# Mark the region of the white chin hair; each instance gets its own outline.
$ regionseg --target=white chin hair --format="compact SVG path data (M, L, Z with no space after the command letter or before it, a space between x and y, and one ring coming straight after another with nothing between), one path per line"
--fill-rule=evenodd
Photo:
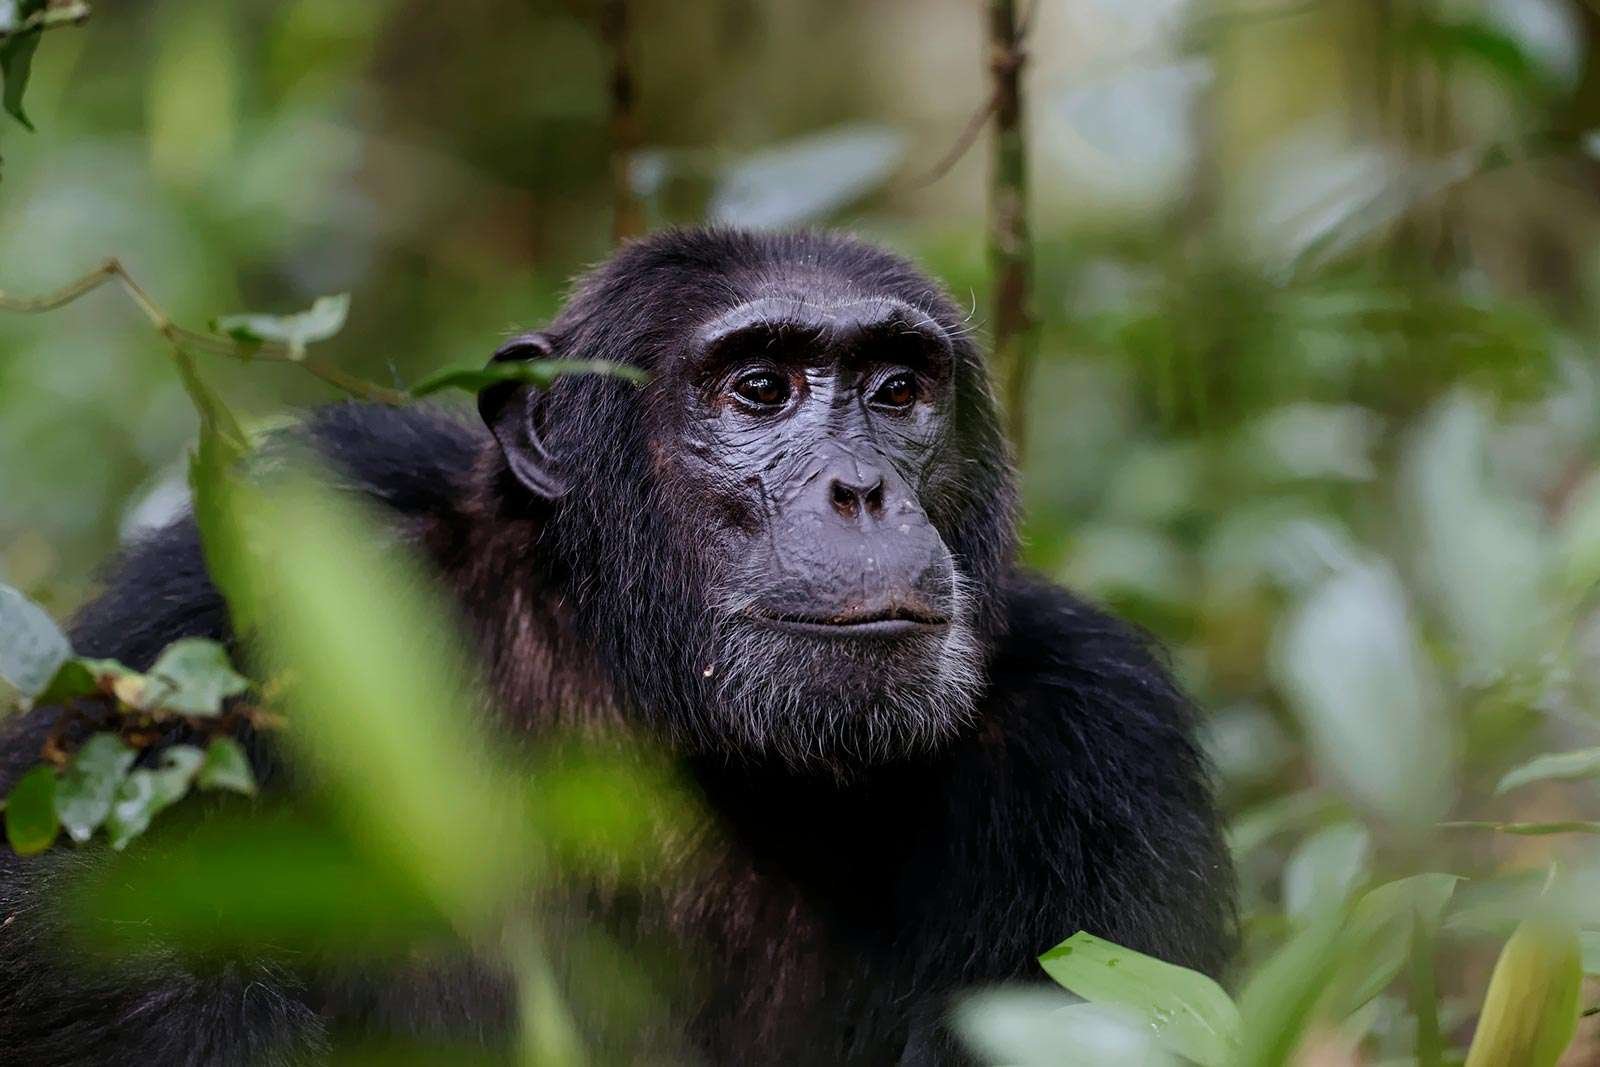
M896 641L818 639L779 633L744 619L730 619L720 627L704 678L709 681L724 743L743 753L778 758L796 767L844 770L933 752L973 719L976 700L984 684L982 650L962 609L942 632L915 635Z

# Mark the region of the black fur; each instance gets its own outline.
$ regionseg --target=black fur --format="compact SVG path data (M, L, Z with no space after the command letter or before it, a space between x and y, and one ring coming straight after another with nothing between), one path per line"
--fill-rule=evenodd
M972 587L985 681L972 720L931 750L815 768L730 743L692 660L708 563L694 546L695 503L653 449L671 436L675 413L662 383L640 390L609 378L564 379L538 404L552 459L570 490L556 500L530 499L483 428L438 410L339 405L312 413L301 431L345 487L380 502L455 590L493 682L509 737L535 737L557 723L645 725L675 745L716 826L698 847L697 878L600 911L626 943L667 941L694 965L670 995L671 1021L630 1038L626 1055L723 1063L961 1063L944 1021L952 996L978 984L1038 978L1035 956L1079 929L1217 975L1233 947L1232 878L1190 709L1146 639L1126 625L1012 566L1011 479L981 362L954 307L919 273L899 259L842 237L680 232L634 244L583 283L549 333L558 354L636 361L656 370L690 323L758 287L786 284L896 296L932 317L957 341L956 456L926 491L928 511ZM507 1024L508 996L492 972L475 967L335 978L244 959L204 974L170 954L110 972L82 966L65 948L52 903L97 853L61 848L30 860L0 850L0 1059L23 1064L286 1064L318 1059L332 1032L481 1036ZM225 607L207 579L192 522L186 519L128 550L72 630L79 651L143 666L178 636L228 637ZM10 725L0 755L0 789L34 764L57 711L43 708ZM258 762L270 777L275 755L256 745Z

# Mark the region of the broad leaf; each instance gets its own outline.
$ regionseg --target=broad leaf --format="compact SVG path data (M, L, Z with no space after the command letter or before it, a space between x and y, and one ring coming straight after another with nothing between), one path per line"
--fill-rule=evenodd
M6 801L5 818L7 839L13 851L20 855L36 854L47 850L55 840L58 828L55 801L57 781L54 769L46 764L34 768L17 781Z
M1081 931L1040 957L1040 963L1054 981L1092 1003L1120 1007L1131 1011L1146 1022L1162 1046L1207 1067L1228 1067L1235 1062L1241 1020L1236 1006L1218 984L1205 975L1129 950Z
M144 945L151 938L204 950L239 949L258 951L263 944L315 945L322 949L414 948L419 939L449 932L436 909L419 896L414 884L390 866L379 863L328 826L274 814L253 813L247 818L207 818L175 841L126 850L76 888L67 902L82 924L113 951L126 951L121 939Z
M204 758L200 750L189 745L176 745L163 751L159 769L137 769L128 774L118 788L105 824L108 838L113 848L121 850L134 838L146 830L157 813L179 800L187 793Z
M1021 1067L1060 1067L1064 1064L1080 1064L1098 1067L1158 1067L1178 1061L1159 1050L1149 1026L1136 1012L1115 1006L1077 1002L1061 991L1028 988L983 992L964 999L953 1015L956 1027L985 1063Z
M225 700L242 694L249 686L249 681L233 670L226 651L218 642L202 638L185 638L171 644L161 654L146 676L146 682L135 706L147 711L162 710L183 715L206 717L220 714Z
M463 921L482 920L527 873L531 857L522 788L505 768L497 764L485 739L470 728L478 686L468 669L465 651L449 627L452 613L433 600L428 581L409 565L392 540L343 499L311 482L288 480L268 496L251 492L245 521L264 551L252 557L251 589L262 592L262 632L275 662L290 668L295 682L288 694L290 738L342 797L341 815L351 821L354 838L398 869L409 871L434 899Z
M43 692L72 653L70 645L60 629L46 612L14 588L0 583L0 676L29 698Z
M649 378L644 371L630 365L607 361L591 360L535 360L497 363L482 367L464 367L446 368L428 376L410 389L412 397L420 398L447 390L459 390L475 394L492 385L507 382L525 382L545 389L560 376L590 373L610 375L641 384Z
M1460 878L1444 873L1427 873L1386 883L1367 892L1352 910L1344 936L1346 961L1335 984L1333 1002L1338 1013L1346 1016L1372 1000L1398 976L1413 949L1413 937L1419 921L1426 930L1435 930Z
M825 217L881 187L898 167L905 153L905 137L898 132L881 126L844 126L758 151L724 169L706 212L713 221L729 225L762 228L788 228Z
M204 761L199 770L197 781L200 787L207 789L219 789L253 796L257 788L255 778L245 751L238 741L227 737L219 737L211 742L206 752Z
M1566 752L1541 755L1510 771L1502 777L1496 788L1496 793L1503 793L1532 782L1544 780L1567 780L1596 777L1600 777L1600 746Z
M1273 671L1307 733L1311 751L1322 770L1341 784L1352 798L1391 820L1416 826L1432 822L1444 813L1451 800L1454 738L1438 684L1411 618L1404 591L1393 569L1383 562L1351 566L1327 580L1283 624L1274 647Z
M55 810L62 826L76 842L86 842L110 814L113 798L137 755L113 733L97 733L89 738L60 777L55 790Z
M303 358L307 345L331 338L345 326L350 304L349 294L319 297L308 311L280 316L255 313L248 313L221 317L213 323L213 329L236 340L248 343L276 342L286 346L292 359Z
M1465 1067L1553 1067L1569 1043L1576 1029L1583 976L1579 941L1575 930L1547 919L1524 920L1504 947L1494 967Z
M1309 836L1299 845L1286 863L1283 878L1283 897L1285 912L1293 919L1305 918L1315 911L1343 903L1354 888L1366 880L1371 847L1369 834L1358 823L1346 822L1326 827Z

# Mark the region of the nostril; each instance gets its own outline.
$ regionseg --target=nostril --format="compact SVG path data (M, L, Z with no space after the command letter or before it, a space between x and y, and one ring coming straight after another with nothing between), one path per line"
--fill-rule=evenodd
M852 517L857 513L859 505L858 497L855 490L838 481L833 481L831 488L831 501L834 508L844 517Z
M867 509L874 514L881 514L884 510L883 481L880 481L868 490L865 499Z

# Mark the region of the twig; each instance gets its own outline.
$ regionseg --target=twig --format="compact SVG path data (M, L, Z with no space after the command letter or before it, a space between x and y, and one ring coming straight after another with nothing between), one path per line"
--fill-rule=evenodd
M644 230L643 209L633 186L631 168L640 144L640 128L636 109L637 93L628 45L628 0L605 0L602 16L602 36L611 54L612 63L609 82L611 158L613 197L613 237L618 242L642 234Z
M275 342L242 342L186 328L174 323L167 314L131 276L115 257L106 260L82 277L54 292L35 297L17 297L0 290L0 310L22 313L47 313L70 304L114 279L160 335L176 348L195 350L248 362L253 361L297 363L315 376L352 395L388 405L404 404L409 400L407 394L357 378L317 358L290 351L288 346Z
M996 87L984 102L971 115L951 147L925 175L906 183L906 189L919 189L935 183L944 177L969 150L988 121L996 112L1000 104L1000 91ZM1017 39L1025 39L1040 5L1040 0L1035 0L1018 24L1016 33Z
M991 93L987 100L975 110L950 148L926 174L907 183L906 189L918 189L934 184L944 177L969 150L999 105L998 93Z
M990 187L989 258L995 286L993 313L995 371L1005 411L1007 431L1019 460L1026 447L1026 399L1036 343L1031 301L1032 252L1028 224L1027 152L1023 120L1024 114L1020 75L1025 63L1016 0L989 0L989 35L996 118Z
M36 31L72 26L82 25L91 15L90 5L81 1L47 6L24 19L10 31L0 29L0 40Z

